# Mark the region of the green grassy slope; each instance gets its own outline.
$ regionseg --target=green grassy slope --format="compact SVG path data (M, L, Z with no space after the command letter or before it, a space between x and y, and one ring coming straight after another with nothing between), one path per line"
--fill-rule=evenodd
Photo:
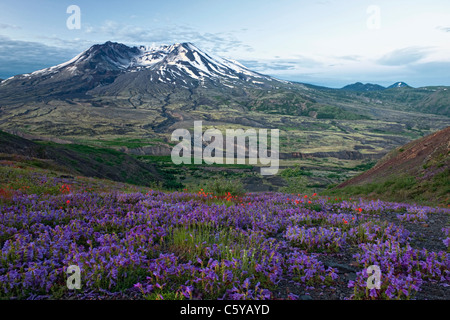
M158 167L152 164L142 162L124 153L115 150L104 148L96 148L84 145L70 144L63 145L50 142L42 142L38 143L13 135L0 131L0 159L9 160L19 159L23 162L38 167L63 171L69 174L82 175L90 177L95 177L144 186L151 186L160 185L163 187L182 187L173 181L173 177L159 170Z
M437 203L447 207L450 203L450 127L444 129L395 149L378 162L373 168L345 182L327 193L332 194L341 194L374 197L394 201L411 201L421 203Z

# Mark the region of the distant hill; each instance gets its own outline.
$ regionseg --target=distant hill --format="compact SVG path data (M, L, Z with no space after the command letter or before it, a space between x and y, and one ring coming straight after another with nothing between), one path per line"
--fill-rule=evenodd
M446 117L450 115L450 86L430 86L414 88L408 85L404 82L398 82L386 88L375 84L364 84L358 82L339 89L336 89L306 85L305 86L313 90L315 100L332 105L335 104L343 105L344 104L356 106L363 104L366 105L370 104L372 109L383 108L393 110L398 110L408 112L417 112L421 113L442 115Z
M356 82L356 83L344 86L341 90L354 91L360 92L375 91L385 90L386 88L382 86L381 85L368 83L364 84L360 82Z
M336 192L341 192L358 195L370 195L383 196L391 200L403 201L410 200L426 202L431 201L449 205L450 183L450 126L442 130L407 144L392 151L383 158L371 169L357 176L350 179L336 187Z
M360 92L381 91L389 89L398 88L413 88L404 82L397 82L387 87L384 87L380 85L376 84L368 83L364 84L360 82L355 82L357 83L347 85L340 89L340 90L351 91Z
M397 82L393 84L392 85L387 87L387 89L398 88L402 88L406 87L411 88L410 86L403 82Z

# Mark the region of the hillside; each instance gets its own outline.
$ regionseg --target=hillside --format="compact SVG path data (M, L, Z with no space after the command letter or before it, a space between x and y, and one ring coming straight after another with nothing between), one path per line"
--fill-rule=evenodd
M360 110L366 108L372 112L368 114L373 118L384 119L383 115L375 112L382 110L387 113L387 117L392 116L393 111L443 115L446 119L450 114L450 87L446 86L429 86L414 88L407 85L403 82L399 82L386 88L380 87L375 87L378 85L357 83L339 89L335 89L304 84L310 90L316 102L331 104L347 110Z
M444 129L395 149L379 161L373 168L361 174L346 181L338 186L336 192L372 195L373 194L399 200L436 201L442 204L449 204L450 184L450 126Z
M83 175L89 177L94 177L129 183L144 186L154 186L159 184L164 187L170 188L173 178L169 175L160 171L155 165L139 161L128 155L111 149L103 148L94 148L86 146L73 144L58 144L51 142L35 142L1 131L0 132L0 160L16 161L28 164L38 168L50 169L66 173L72 175Z

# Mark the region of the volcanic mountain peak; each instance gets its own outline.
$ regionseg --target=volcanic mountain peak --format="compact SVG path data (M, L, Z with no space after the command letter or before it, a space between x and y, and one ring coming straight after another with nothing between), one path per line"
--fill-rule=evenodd
M14 76L0 83L0 101L10 104L27 101L59 99L86 98L94 96L105 96L132 95L141 94L147 96L157 96L164 93L197 89L213 89L219 92L247 88L261 88L270 89L287 85L291 86L290 82L279 80L254 72L235 61L214 56L201 50L191 43L179 43L170 45L130 47L126 45L109 41L103 44L97 44L82 52L72 59L61 64L27 74Z
M264 78L271 81L271 77L265 77L248 69L235 61L225 59L218 57L214 57L198 48L193 43L179 43L171 45L165 45L157 47L140 47L140 54L135 57L130 65L131 69L138 69L146 68L158 71L169 71L175 68L192 78L200 80L206 77L218 78L223 77L234 79L241 79L246 76L257 78Z
M79 54L71 60L55 66L27 74L15 76L3 81L2 85L6 84L12 80L24 80L37 77L52 78L52 82L75 76L82 76L86 78L88 74L96 77L106 74L110 75L148 70L153 73L149 78L150 82L169 83L175 83L181 81L186 84L192 80L198 80L202 82L209 80L223 82L230 82L242 80L256 84L264 84L261 80L266 81L273 81L272 77L264 76L252 71L235 61L213 56L201 50L191 43L178 43L172 45L129 47L124 44L109 42L93 46Z

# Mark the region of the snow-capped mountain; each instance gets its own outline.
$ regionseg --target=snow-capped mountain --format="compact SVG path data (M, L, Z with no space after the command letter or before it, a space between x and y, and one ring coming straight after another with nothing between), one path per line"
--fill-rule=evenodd
M265 79L271 81L270 77L263 76L248 69L236 61L229 60L218 57L213 57L207 53L203 52L191 43L182 43L173 45L150 48L140 47L140 54L133 59L128 68L132 71L137 71L145 69L149 69L154 71L159 75L158 79L150 79L153 81L165 82L170 81L179 77L187 76L193 79L199 80L210 79L219 79L232 81L235 80L248 80L252 78L256 78Z
M286 82L274 79L252 71L235 61L213 56L201 50L191 43L182 43L152 47L129 47L121 43L106 42L105 44L95 45L65 63L33 72L29 74L18 75L5 80L0 85L0 97L2 89L6 90L10 87L22 87L25 92L34 93L39 96L69 95L86 93L91 94L116 94L125 89L140 93L147 93L159 86L169 86L187 89L201 87L207 88L216 87L232 88L239 86L269 87L273 85L279 85Z

